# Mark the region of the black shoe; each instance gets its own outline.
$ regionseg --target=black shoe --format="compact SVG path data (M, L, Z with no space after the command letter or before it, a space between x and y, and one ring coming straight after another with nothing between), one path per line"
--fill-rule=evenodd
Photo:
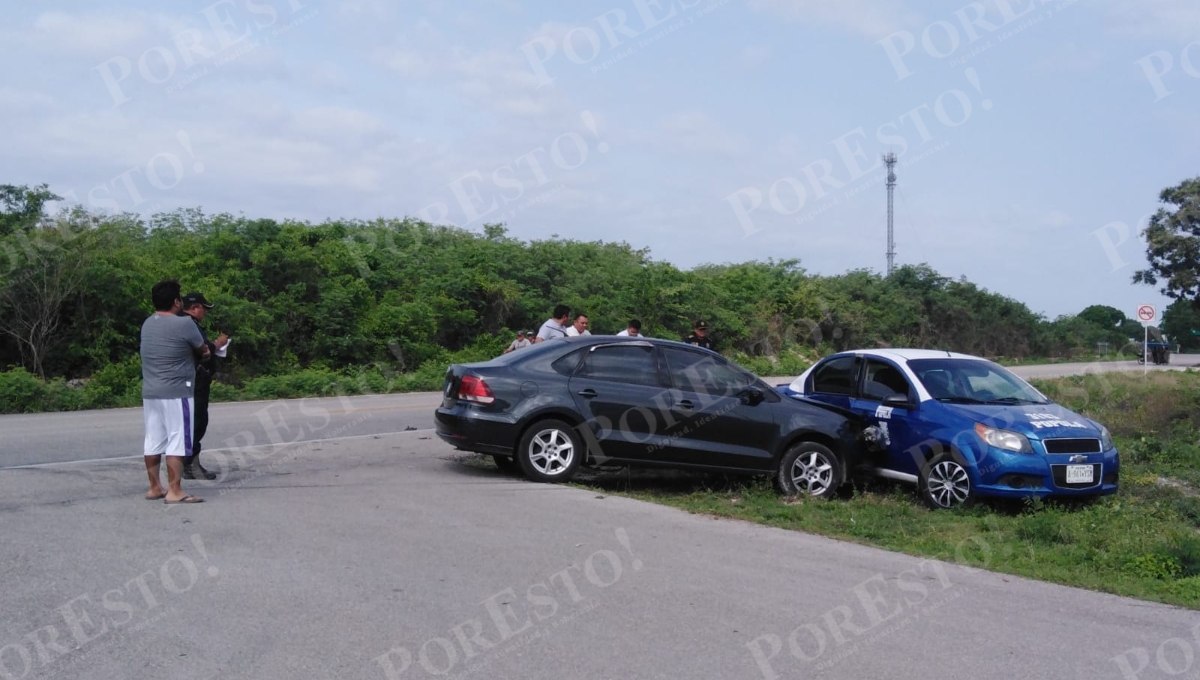
M193 480L201 478L212 481L217 478L217 474L207 471L199 462L184 466L182 475L183 479Z

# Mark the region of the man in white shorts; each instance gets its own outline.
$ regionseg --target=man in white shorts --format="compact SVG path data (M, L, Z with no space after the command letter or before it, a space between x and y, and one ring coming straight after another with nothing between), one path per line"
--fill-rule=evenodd
M180 284L175 280L159 281L151 291L156 312L144 322L141 331L140 349L142 364L143 384L142 388L145 430L144 458L149 480L148 500L163 500L167 504L203 502L201 498L183 493L181 485L184 458L192 453L194 410L194 395L197 359L208 355L210 351L195 323L188 316L177 316L182 304ZM163 455L167 457L168 489L164 491L161 484L160 466Z

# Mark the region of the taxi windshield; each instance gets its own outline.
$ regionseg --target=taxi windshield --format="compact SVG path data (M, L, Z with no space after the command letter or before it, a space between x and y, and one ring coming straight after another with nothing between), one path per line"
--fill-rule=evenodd
M952 403L965 403L1019 405L1024 404L1046 404L1048 400L1022 380L998 365L985 360L946 358L912 360L907 363L934 400Z

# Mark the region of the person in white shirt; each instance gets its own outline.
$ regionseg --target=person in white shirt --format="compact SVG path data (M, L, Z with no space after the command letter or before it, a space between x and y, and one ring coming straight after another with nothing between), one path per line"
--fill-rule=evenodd
M592 335L588 329L588 317L581 313L576 315L574 322L566 331L568 336L587 336Z
M532 343L528 338L528 333L524 330L519 330L517 334L517 339L512 342L509 347L504 350L505 355L506 354L521 348L527 347L532 345Z
M536 344L550 339L567 337L567 329L566 325L570 316L570 308L566 305L559 305L555 307L552 318L543 323L534 341Z
M641 327L641 322L637 319L631 319L627 325L626 330L621 331L616 335L620 336L641 337L640 331Z

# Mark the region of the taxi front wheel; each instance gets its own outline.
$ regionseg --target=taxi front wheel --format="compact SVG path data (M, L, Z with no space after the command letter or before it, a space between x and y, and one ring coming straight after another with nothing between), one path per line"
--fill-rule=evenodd
M919 478L919 492L924 502L933 509L969 508L976 503L977 494L965 467L959 458L948 452L934 456L922 469Z

